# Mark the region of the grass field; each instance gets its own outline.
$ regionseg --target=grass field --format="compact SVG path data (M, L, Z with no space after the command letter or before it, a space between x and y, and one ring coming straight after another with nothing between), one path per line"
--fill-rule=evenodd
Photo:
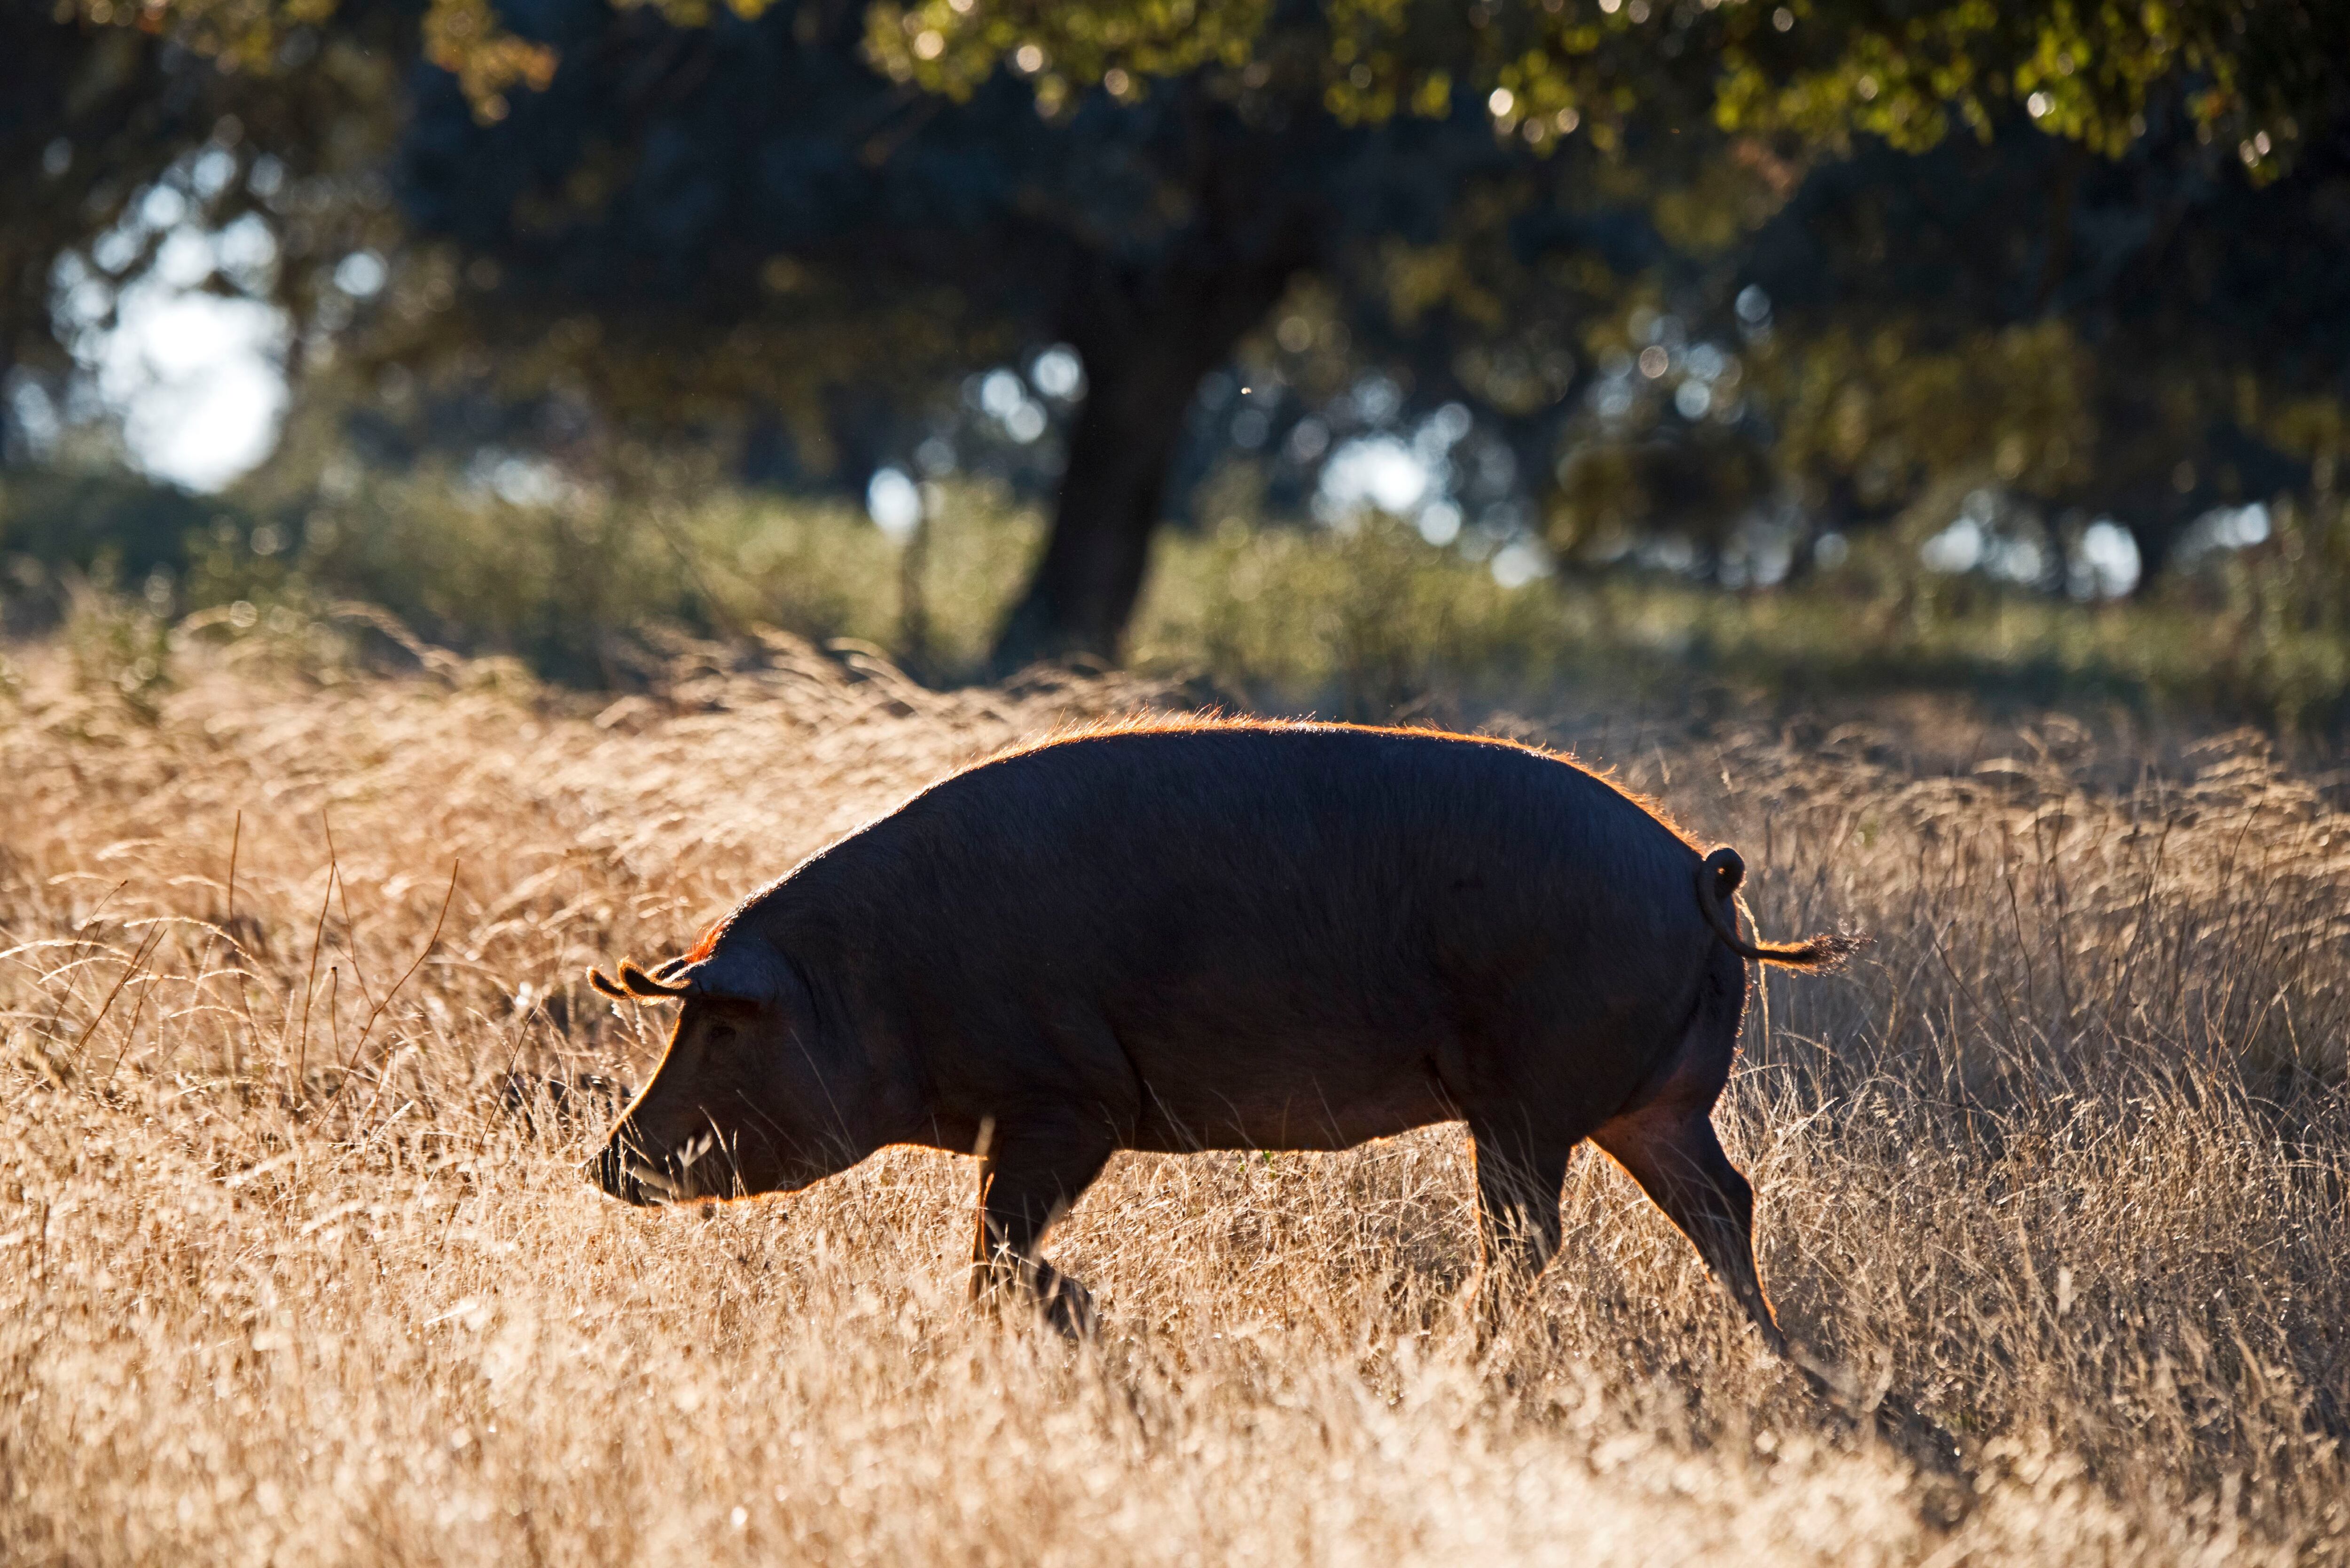
M643 1081L664 1017L597 1000L580 978L591 961L666 956L735 898L960 762L1064 720L1177 701L1124 678L926 692L872 659L772 639L764 658L685 655L646 693L590 698L452 659L400 680L280 659L259 637L175 655L171 685L99 684L60 647L21 648L0 713L0 1561L86 1563L2350 1563L2350 828L2338 780L2291 770L2249 734L2097 737L2060 720L1995 731L1929 704L1874 722L1653 722L1580 709L1485 722L1573 748L1745 854L1761 928L1777 936L1850 920L1877 941L1844 975L1772 980L1721 1120L1760 1192L1762 1267L1791 1332L1956 1439L1957 1472L1925 1468L1760 1354L1679 1235L1598 1156L1567 1179L1568 1244L1525 1308L1482 1347L1469 1307L1474 1249L1466 1136L1443 1127L1338 1156L1122 1158L1054 1238L1053 1254L1099 1293L1106 1330L1090 1347L972 1316L962 1300L971 1162L896 1150L801 1196L690 1212L639 1214L598 1197L577 1173L608 1116L598 1083Z

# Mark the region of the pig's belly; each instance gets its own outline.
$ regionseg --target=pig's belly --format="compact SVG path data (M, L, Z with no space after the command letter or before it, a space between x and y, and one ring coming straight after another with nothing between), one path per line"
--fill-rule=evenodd
M1130 1144L1138 1149L1164 1153L1207 1149L1327 1150L1344 1148L1461 1115L1440 1085L1431 1055L1301 1043L1264 1049L1138 1053L1143 1096Z

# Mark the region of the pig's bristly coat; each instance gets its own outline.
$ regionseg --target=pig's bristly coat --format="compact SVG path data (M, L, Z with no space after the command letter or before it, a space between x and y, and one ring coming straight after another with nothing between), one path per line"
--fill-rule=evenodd
M681 995L687 1003L669 1055L595 1166L606 1189L636 1202L798 1188L895 1142L982 1153L984 1185L974 1284L1027 1283L1066 1324L1083 1320L1084 1293L1034 1256L1042 1231L1118 1150L1332 1149L1451 1118L1472 1130L1488 1262L1536 1272L1559 1243L1558 1193L1570 1153L1587 1137L1613 1154L1690 1237L1769 1341L1781 1341L1751 1259L1752 1190L1715 1141L1710 1114L1730 1070L1746 997L1745 957L1817 969L1848 950L1839 938L1772 949L1737 937L1733 898L1743 867L1725 849L1706 857L1648 805L1559 756L1501 741L1350 726L1198 722L1079 732L975 765L818 854L734 911L693 954L607 989Z

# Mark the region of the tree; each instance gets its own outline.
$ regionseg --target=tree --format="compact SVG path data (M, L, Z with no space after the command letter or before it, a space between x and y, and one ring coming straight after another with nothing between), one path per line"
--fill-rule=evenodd
M25 7L0 12L0 209L7 217L0 226L0 459L11 452L8 390L17 367L56 370L64 358L51 330L51 267L61 251L119 219L123 206L187 145L211 129L187 83L172 79L159 42L130 30L63 26Z
M2262 499L2310 484L2342 447L2350 363L2350 96L2309 119L2290 171L2256 183L2240 150L2205 138L2175 104L2152 104L2148 127L2116 158L2105 158L2011 121L1989 140L1956 139L1918 156L1877 148L1815 172L1750 245L1741 270L1770 292L1783 333L1833 377L1849 433L1838 439L1827 399L1783 456L1829 483L1876 473L1879 511L1894 507L1951 460L1996 463L1998 477L2051 511L2110 512L2128 524L2151 583L2192 518L2216 505Z
M2019 181L2074 180L2151 139L2234 151L2248 201L2338 124L2339 9L2321 3L2012 9L1966 0L1742 4L1369 0L938 0L606 8L600 0L432 0L413 37L439 69L417 73L396 185L412 228L456 245L435 304L375 340L387 354L497 344L517 382L592 374L604 397L691 425L728 404L867 408L866 423L905 418L945 375L1025 345L1065 339L1082 349L1092 388L1073 425L1052 534L998 650L1006 662L1060 650L1115 654L1199 384L1304 280L1315 280L1365 355L1409 369L1413 398L1468 398L1539 472L1627 344L1594 322L1660 277L1726 319L1741 277L1801 254L1802 221L1769 217L1791 195L1816 216L1843 179L1871 202L1977 142L2027 150ZM140 14L189 44L258 67L288 36L338 36L354 15L320 0L173 0ZM1868 286L1871 242L1856 222L1852 241L1816 273L1856 280L1855 299L1929 347L2035 318L2029 308L1967 318L1958 300ZM1728 507L1751 462L1737 441L1704 434L1729 480L1682 504ZM1842 320L1804 321L1796 289L1781 345L1801 337L1830 366ZM1821 441L1822 473L1846 485L1860 460ZM2090 244L2040 270L2093 281ZM2009 202L2005 233L2048 202ZM2075 296L2043 290L2043 315Z
M1761 157L1830 171L1838 155L1877 148L1866 191L1904 189L1885 161L1981 140L2040 152L2034 172L2078 186L2078 170L2157 137L2236 148L2251 176L2272 180L2332 120L2335 21L2325 6L2217 5L2020 14L1958 0L1888 13L1875 5L1378 5L1347 0L1278 7L1262 0L1113 0L1041 5L1015 0L879 0L863 10L861 61L851 58L853 16L809 8L715 25L698 46L667 39L668 78L646 64L650 23L623 18L636 43L547 31L547 6L515 24L560 59L628 63L640 117L607 131L623 148L680 134L680 114L653 109L663 81L698 80L697 111L726 102L725 127L685 133L699 169L847 169L852 137L864 167L853 211L770 174L765 208L736 185L698 232L742 248L738 279L760 254L795 254L837 275L951 285L1023 335L1066 337L1084 352L1093 390L1073 430L1051 538L998 647L1003 660L1072 649L1111 655L1135 598L1193 390L1302 275L1342 281L1357 340L1421 362L1420 392L1471 391L1458 373L1462 296L1400 312L1373 257L1401 241L1428 247L1461 234L1504 188L1515 275L1503 295L1513 315L1560 286L1544 255L1612 249L1610 275L1660 259L1659 226L1639 199L1616 201L1612 245L1593 245L1592 158L1669 165L1723 157L1739 137ZM1535 450L1559 421L1481 400ZM484 143L510 138L550 99L522 101ZM599 253L654 225L594 229ZM702 6L673 3L671 20L702 21ZM586 96L618 103L613 78ZM784 90L753 104L761 78Z
M535 34L567 60L547 88L483 125L452 87L421 95L401 183L417 225L497 260L502 296L487 315L525 336L574 311L664 343L745 343L812 295L839 337L905 314L904 300L936 301L929 379L977 344L1071 343L1082 356L1090 389L1069 432L1055 528L999 645L1003 663L1070 650L1111 655L1139 591L1170 464L1201 377L1230 357L1303 272L1328 263L1349 237L1440 233L1453 193L1474 169L1505 161L1482 112L1353 128L1297 102L1310 91L1278 70L1189 73L1129 103L1101 88L1040 117L1038 86L1014 68L953 101L894 83L865 64L864 20L802 8L676 30L655 16L585 4L542 8ZM875 374L836 351L814 355L848 376ZM583 181L600 156L608 179ZM776 297L778 257L791 287Z
M189 286L270 296L300 326L310 321L321 298L324 272L381 229L381 194L373 181L400 123L392 61L412 52L416 12L394 0L346 0L331 33L286 27L272 5L234 3L114 7L91 0L77 14L34 5L0 8L0 462L20 454L10 435L12 371L56 379L68 365L61 328L99 329L110 324L121 289L151 269L182 213L218 232L249 217L269 233L265 265L218 265ZM289 14L320 10L289 0Z

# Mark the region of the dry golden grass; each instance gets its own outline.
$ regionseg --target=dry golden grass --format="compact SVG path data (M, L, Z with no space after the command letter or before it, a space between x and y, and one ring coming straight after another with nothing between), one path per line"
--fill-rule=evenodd
M658 1216L623 1210L576 1174L605 1116L591 1075L641 1081L663 1019L603 1005L578 981L591 960L671 952L733 899L958 762L1057 721L1156 700L1118 681L940 695L778 642L764 668L684 667L660 696L586 706L479 666L331 683L192 650L151 726L36 649L0 723L0 1558L11 1562L2350 1562L2350 1109L2345 1095L2350 817L2241 738L2153 760L2050 726L2016 757L1951 772L1884 735L1546 727L1747 855L1760 921L1776 934L1849 918L1878 943L1835 980L1774 979L1721 1119L1761 1192L1762 1265L1791 1329L1948 1428L1961 1472L1925 1470L1760 1355L1682 1241L1604 1160L1568 1179L1569 1244L1531 1303L1482 1350L1463 1305L1473 1249L1465 1137L1441 1127L1339 1157L1122 1158L1055 1238L1055 1255L1100 1292L1107 1331L1088 1348L966 1312L967 1161L897 1150L798 1197Z

